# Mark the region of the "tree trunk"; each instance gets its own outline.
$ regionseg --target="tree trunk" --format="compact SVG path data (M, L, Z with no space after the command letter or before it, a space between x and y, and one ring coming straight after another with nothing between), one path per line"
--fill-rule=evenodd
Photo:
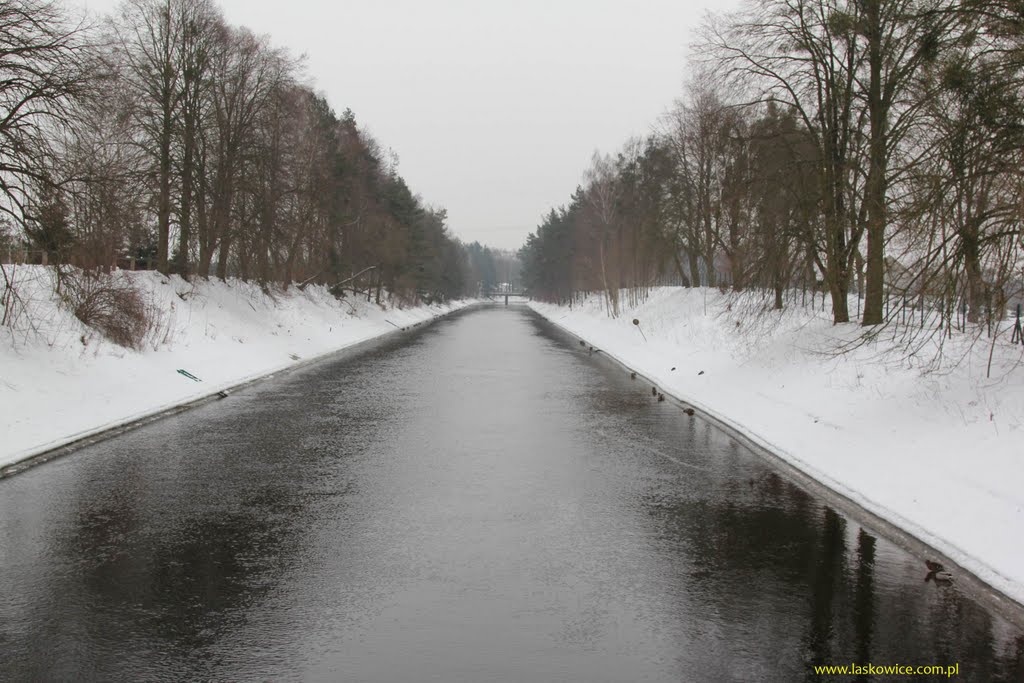
M189 243L191 239L193 197L194 153L194 127L190 116L186 115L186 121L183 145L183 159L182 163L179 238L178 255L176 266L177 272L185 278L188 274L188 263Z
M834 323L845 323L850 322L847 295L848 293L846 284L837 281L831 277L829 281L829 286L833 304L833 313Z
M228 231L220 236L216 274L219 279L225 280L227 275L227 269L230 252L233 242L231 232Z
M964 268L967 280L967 294L968 302L967 321L971 323L977 323L981 320L980 315L986 304L985 289L980 262L980 247L977 228L973 219L961 234L961 240L964 259Z
M160 144L159 175L158 222L157 269L164 274L169 274L169 256L171 195L170 123L166 122L167 127L161 136Z
M673 250L673 261L676 267L677 272L684 286L689 287L693 286L690 280L688 279L677 250Z
M869 86L868 99L870 130L868 169L865 191L865 198L867 205L867 249L865 298L862 324L866 326L881 324L884 318L884 256L886 217L887 119L881 91L882 68L881 29L881 0L865 0L869 61Z
M699 259L695 251L689 249L688 254L689 265L691 276L691 286L695 287L699 287L703 284L699 266Z

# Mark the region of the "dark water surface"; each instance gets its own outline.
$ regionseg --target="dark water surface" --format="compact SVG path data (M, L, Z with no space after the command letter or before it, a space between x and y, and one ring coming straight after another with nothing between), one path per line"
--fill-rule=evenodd
M960 664L961 681L1024 681L1024 635L953 588L926 583L923 562L834 512L707 423L651 398L649 388L585 352L526 309L487 308L456 316L353 358L324 362L95 446L0 483L0 680L586 681L821 681L808 673L808 663Z

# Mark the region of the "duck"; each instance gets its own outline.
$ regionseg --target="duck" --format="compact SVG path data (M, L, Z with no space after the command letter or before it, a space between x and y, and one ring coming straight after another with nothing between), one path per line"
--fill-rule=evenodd
M684 413L688 415L689 416L694 416L696 411L692 408L688 407L684 409Z
M635 380L637 375L637 373L635 372L631 372L630 377L633 380Z
M658 402L662 402L666 400L665 399L664 394L659 393L657 397Z
M652 387L652 396L657 396L658 394L657 388L656 387Z
M950 572L942 570L937 571L932 571L927 574L925 578L925 584L933 580L936 584L945 585L950 585L953 581L953 576Z
M950 572L946 571L942 563L932 560L925 560L925 564L929 571L925 578L925 582L933 581L939 584L950 584L953 580L953 576Z

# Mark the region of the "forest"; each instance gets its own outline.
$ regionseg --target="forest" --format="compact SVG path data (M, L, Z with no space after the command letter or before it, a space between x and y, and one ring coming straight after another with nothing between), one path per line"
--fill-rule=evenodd
M324 284L341 296L346 290L405 303L442 301L494 287L495 253L479 245L465 246L448 231L445 209L428 204L409 187L398 172L397 155L362 129L350 109L337 114L304 74L302 60L243 27L229 25L212 0L125 0L112 18L78 18L56 0L2 0L0 8L0 262L54 265L73 294L113 269L152 269L186 278L239 278L269 286ZM15 293L9 268L4 268L5 305Z
M1024 165L1024 5L1014 0L752 0L735 12L707 18L694 52L683 94L644 138L628 140L615 155L595 154L581 184L565 205L550 212L521 249L524 282L534 296L553 302L572 302L587 293L602 293L611 317L658 284L713 287L742 293L764 311L828 301L834 323L860 322L867 334L899 319L919 321L920 329L995 332L1021 302Z

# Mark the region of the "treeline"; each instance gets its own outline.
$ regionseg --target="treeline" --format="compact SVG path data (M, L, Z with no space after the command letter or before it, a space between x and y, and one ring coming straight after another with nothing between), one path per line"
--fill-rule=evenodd
M239 277L264 283L319 283L374 293L378 301L385 290L406 300L452 298L477 289L466 248L447 232L445 210L426 205L398 175L396 157L359 128L351 110L338 116L304 79L300 60L243 27L230 26L212 0L124 0L113 18L91 25L73 22L65 8L52 0L4 0L0 5L0 198L6 251L28 248L36 260L95 269L138 267L189 276Z
M525 283L536 296L565 302L580 292L604 292L611 315L618 315L621 295L642 297L649 286L662 281L762 292L772 307L783 308L791 291L811 289L829 293L834 321L878 325L894 315L887 303L900 300L904 318L908 304L937 312L943 325L998 322L1021 293L1024 204L1024 9L1018 1L997 0L753 0L737 13L709 20L686 92L649 138L631 141L614 157L595 156L582 184L566 206L550 213L521 250Z
M478 242L474 242L466 246L469 258L470 276L468 281L478 283L478 291L472 293L482 297L489 297L501 291L517 290L521 283L521 268L517 254L513 251L494 249L484 246Z

